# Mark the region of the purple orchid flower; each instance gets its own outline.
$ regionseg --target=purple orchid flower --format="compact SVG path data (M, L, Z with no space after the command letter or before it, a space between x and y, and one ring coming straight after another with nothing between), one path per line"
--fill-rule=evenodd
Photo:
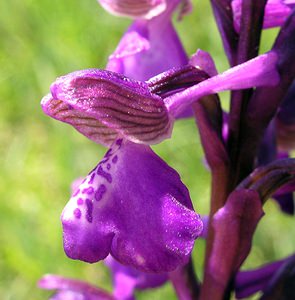
M133 77L141 79L141 74L146 78L156 74L160 71L171 67L171 61L180 61L176 65L183 65L187 60L185 53L172 26L170 19L172 12L179 1L171 1L167 7L165 2L157 3L156 8L154 2L146 3L147 5L152 4L153 6L145 17L148 18L156 12L160 13L164 5L166 10L157 20L144 20L136 22L134 24L125 36L110 60L108 67L110 70L114 69L114 63L125 64L125 69L120 71ZM150 122L153 117L153 111L143 106L143 102L141 101L140 107L136 108L133 103L129 109L129 117L132 110L136 115L133 126L127 125L126 129L129 133L121 131L121 135L128 135L129 139L139 143L139 139L135 136L132 140L130 132L133 128L137 133L134 135L141 135L141 142L145 139L147 144L157 141L157 135L160 139L159 129L162 128L164 135L170 136L170 118L163 122L162 117L167 117L161 100L159 103L161 105L153 108L154 112L156 136L151 135L153 130ZM100 143L110 145L110 140L114 140L114 128L121 128L125 127L115 123L124 121L116 116L112 126L108 127L104 126L105 122L92 122L94 127L84 125L86 121L89 124L92 114L85 116L87 120L79 113L73 113L80 110L75 108L68 115L64 115L63 118L68 120L77 129L88 137ZM175 43L176 55L171 57L161 66L159 63L160 59L164 57L165 47L163 50L162 57L158 58L158 53L155 53L162 44L160 40L161 33L168 37L167 42L170 46ZM132 10L132 5L138 6L139 3L134 3L130 6L125 6L125 1L116 1L105 3L108 1L102 1L104 6L110 4L112 8L127 8ZM59 111L63 111L63 102L55 102L50 95L48 101L53 105L45 109L50 110L56 105L60 107ZM149 58L155 56L155 68L151 68ZM138 91L131 83L129 87L129 94ZM147 122L145 122L139 113L138 108L143 112L142 116L147 116ZM142 125L146 124L146 129L142 128L136 128L136 122ZM134 67L130 61L135 60L136 72L134 72ZM149 35L142 38L140 35L145 32ZM142 66L140 74L138 67L138 62ZM151 100L155 103L157 96L153 96ZM118 103L114 103L113 107L119 108ZM144 8L141 2L140 9L147 9L147 6ZM110 94L115 88L109 87ZM143 88L138 87L141 92L141 99ZM161 23L162 32L158 28ZM142 136L146 132L147 139ZM149 50L147 54L142 50ZM150 95L149 91L147 95L147 100ZM79 117L79 123L75 123ZM61 117L56 116L57 120ZM94 118L99 119L96 115ZM137 17L139 12L137 9ZM143 65L139 60L143 61ZM109 98L113 97L109 94ZM112 76L108 73L107 76ZM134 53L134 46L136 49Z
M124 74L128 77L139 80L146 80L157 74L165 71L173 67L178 67L184 65L189 61L171 21L172 14L179 4L183 4L181 15L188 11L190 1L173 0L168 1L151 2L147 3L152 6L150 12L154 13L154 7L158 14L153 18L136 19L124 35L114 53L109 58L107 69L113 71ZM128 1L129 4L128 9L133 12L132 8L138 11L139 3L136 1ZM126 1L107 1L119 3L123 5ZM161 12L159 15L159 6ZM162 10L163 6L166 9Z
M214 77L210 78L191 88L189 100L185 91L163 99L149 90L155 81L162 79L161 75L147 83L132 80L110 71L92 70L78 71L60 78L51 86L51 94L42 99L42 108L48 115L72 125L82 133L94 141L108 145L113 144L101 162L88 176L73 195L63 212L62 217L64 233L64 248L69 257L90 262L95 262L104 258L110 253L120 262L143 271L156 272L168 272L187 262L196 239L202 231L202 223L199 217L193 210L187 189L181 182L178 174L153 153L149 147L133 143L149 144L156 143L169 136L172 127L175 111L184 109L199 97L225 89L247 87L275 83L278 77L275 70L276 53L269 53ZM180 94L185 100L175 97Z
M266 6L265 6L263 26L264 29L275 27L282 26L283 24L291 13L293 8L295 7L295 0L268 0ZM235 29L238 33L240 30L240 26L242 11L242 0L233 0L231 3L233 12Z
M51 290L56 290L56 292L49 300L117 300L111 294L104 290L82 281L73 279L65 278L61 276L48 274L44 276L39 280L38 285L41 288Z

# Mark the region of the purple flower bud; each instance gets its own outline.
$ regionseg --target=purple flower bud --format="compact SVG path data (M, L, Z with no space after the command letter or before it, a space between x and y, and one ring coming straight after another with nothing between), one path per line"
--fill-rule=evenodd
M194 55L193 54L189 61L189 64L198 68L199 68L204 71L211 77L216 76L218 73L213 59L209 53L200 49L198 49Z
M210 299L223 294L231 277L239 268L244 260L250 252L252 237L258 222L263 215L261 199L259 197L258 193L253 190L240 189L232 192L229 197L225 205L216 212L213 217L212 224L214 231L214 241L212 251L208 263L208 268L206 271L205 276L210 279L212 285L204 286L204 291Z
M168 272L187 262L190 256L195 240L202 232L202 223L199 216L194 212L188 191L181 181L178 174L150 150L148 146L140 145L121 139L116 141L99 164L87 177L75 192L63 211L62 219L64 234L64 248L69 257L93 263L103 259L110 253L121 263L148 272Z
M170 137L172 127L170 118L162 99L156 95L150 93L148 86L145 83L129 79L121 75L109 71L93 69L74 72L59 78L51 85L51 93L43 98L41 104L45 113L54 118L71 125L87 137L96 142L106 145L110 145L118 135L125 136L130 140L138 143L149 144L154 144L166 138Z

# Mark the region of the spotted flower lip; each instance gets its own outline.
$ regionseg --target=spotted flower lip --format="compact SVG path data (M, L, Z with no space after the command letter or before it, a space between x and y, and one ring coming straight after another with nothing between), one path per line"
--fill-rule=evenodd
M110 145L118 135L123 136L127 136L129 140L139 143L148 144L154 144L165 138L170 137L172 126L172 122L162 99L156 95L150 93L148 86L143 82L132 80L119 74L110 71L94 69L85 70L74 72L59 78L51 85L51 93L42 99L41 104L43 111L50 116L73 126L80 132L95 142L105 145Z
M268 0L265 7L263 26L264 29L275 27L282 26L292 11L295 6L295 0ZM232 0L231 4L233 12L235 29L238 33L240 30L240 26L242 10L242 0Z
M110 253L119 262L145 272L168 272L187 262L190 256L195 240L202 232L202 222L198 214L194 212L188 191L181 181L178 174L150 150L148 146L135 144L126 140L119 139L113 145L99 164L87 177L71 197L62 214L65 253L71 258L93 263L103 259Z

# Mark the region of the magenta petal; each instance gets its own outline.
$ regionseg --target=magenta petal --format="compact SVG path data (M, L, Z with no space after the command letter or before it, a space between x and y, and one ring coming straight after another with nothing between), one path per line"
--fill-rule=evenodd
M158 15L163 12L166 8L166 0L98 0L102 7L112 14L120 16L124 16L132 18L144 18L149 19L154 17Z
M59 78L51 85L51 91L52 95L48 95L42 99L41 105L45 113L56 119L70 124L83 134L92 140L105 145L110 145L119 134L131 140L138 143L150 144L157 143L170 136L172 127L170 118L166 108L161 98L156 95L151 94L148 87L145 83L129 79L119 74L104 70L91 69L74 72Z
M110 253L122 264L133 266L141 271L160 272L168 272L187 262L193 247L194 241L202 231L202 223L198 214L194 213L188 191L181 181L178 174L163 161L147 146L132 143L125 140L117 140L96 168L92 171L74 194L64 210L62 216L64 235L64 248L69 257L86 261L92 263L103 259Z
M131 78L139 80L147 80L152 77L173 67L178 67L186 64L188 60L184 49L182 46L178 36L170 20L171 16L168 12L151 20L136 20L124 35L115 51L109 58L107 69L115 72L122 73Z
M230 69L222 73L201 82L181 92L166 98L164 100L169 112L174 116L180 115L179 114L194 102L206 95L212 94L227 90L235 90L244 89L252 87L265 86L273 86L279 83L279 76L277 68L278 56L275 51L271 51Z
M38 285L41 288L51 290L56 290L56 294L49 299L56 300L114 300L116 299L106 291L87 283L82 281L68 278L65 278L61 276L48 274L44 276L39 280Z
M118 262L110 255L105 260L106 265L111 269L113 281L114 289L114 294L117 299L131 299L136 289L143 290L149 288L155 288L160 286L164 284L168 279L168 273L157 274L151 273L141 272L133 268L123 265Z
M142 21L140 22L134 23L124 35L116 49L109 57L109 61L123 59L137 54L146 51L150 50L150 44L148 36L148 32L146 26L147 22ZM107 68L108 70L115 71L108 67ZM122 73L124 72L119 72Z
M264 29L273 27L282 26L290 14L292 9L295 5L295 0L268 0L265 8L263 26ZM238 33L240 31L240 27L242 8L242 0L234 0L231 2L234 18L234 23L235 29Z
M195 54L192 55L189 61L189 64L200 68L200 69L205 71L210 77L216 76L218 73L213 59L209 53L200 49L198 49Z
M290 260L290 256L286 258L270 263L253 270L241 271L238 273L235 279L235 285L236 299L240 299L248 297L259 291L263 290L267 286L270 281L272 277L276 272L286 261Z

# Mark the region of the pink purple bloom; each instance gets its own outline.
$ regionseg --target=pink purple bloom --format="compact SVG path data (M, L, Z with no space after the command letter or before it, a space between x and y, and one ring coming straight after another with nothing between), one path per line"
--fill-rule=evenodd
M272 195L286 212L294 211L290 194L294 191L295 171L295 159L277 159L292 149L294 114L293 88L295 73L295 14L292 1L252 1L210 0L231 69L219 74L209 53L200 50L189 60L172 24L172 14L182 5L180 16L191 8L190 1L139 0L100 0L101 5L113 14L131 17L134 21L109 59L107 70L90 69L74 72L58 78L51 86L50 93L41 100L42 109L49 116L69 124L94 142L108 146L107 154L75 189L62 214L63 238L65 252L70 258L92 263L105 259L112 271L115 296L81 282L52 276L41 281L42 287L57 289L56 297L70 299L76 296L93 299L104 297L108 299L134 299L134 290L160 286L169 277L179 298L209 300L230 299L230 292L236 289L238 297L263 289L265 299L273 292L280 296L290 295L293 261L286 264L275 263L254 271L240 272L240 268L250 252L254 233L263 214L263 204ZM175 120L189 111L194 112L202 145L212 178L210 212L204 222L194 210L188 189L182 182L178 173L151 150L150 145L159 143L171 136ZM203 283L198 282L193 270L192 253L196 239L201 236L207 239ZM280 32L271 50L258 56L262 27L281 26ZM229 113L224 113L218 93L226 90L231 92Z
M255 85L273 84L277 81L275 53L269 53L238 67L203 81L195 86L188 88L190 92L188 100L186 90L163 99L154 92L149 91L166 76L166 72L147 83L129 79L111 71L91 70L75 72L60 78L51 86L51 95L46 96L42 101L43 111L59 120L69 123L85 135L97 142L108 145L113 144L100 164L92 171L74 194L64 210L62 217L64 232L64 249L71 258L92 262L102 260L110 253L121 263L133 266L141 270L158 272L162 271L167 272L188 261L195 240L201 233L202 224L197 214L194 213L188 192L175 171L169 167L146 146L134 144L134 142L145 144L155 143L169 136L171 131L173 116L199 98L207 94L230 88L242 88ZM153 235L143 234L155 226ZM142 219L146 220L140 228L136 226ZM153 212L151 216L146 214L146 211ZM148 245L154 245L151 252ZM253 71L249 77L249 70ZM157 182L162 182L158 187ZM130 219L130 214L135 216ZM166 86L162 84L162 89Z

